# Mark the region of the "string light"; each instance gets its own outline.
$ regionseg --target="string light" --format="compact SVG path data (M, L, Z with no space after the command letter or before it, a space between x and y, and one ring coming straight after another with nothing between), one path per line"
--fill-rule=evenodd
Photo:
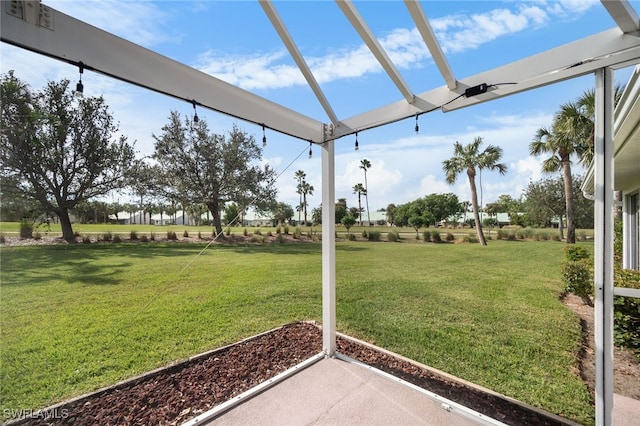
M82 76L84 69L84 64L81 62L79 62L79 81L76 86L76 88L75 95L79 97L83 97L83 91L84 87L82 81Z
M264 147L266 147L267 143L267 141L265 133L265 126L263 123L262 128L263 132L262 145Z
M309 141L309 151L308 158L311 159L313 154L312 149L312 143L313 142Z
M359 150L358 133L357 131L355 134L355 151L358 151Z
M194 108L194 114L193 121L194 123L198 123L199 122L199 118L197 114L196 107L196 101L194 100L192 100L193 110Z
M414 129L416 134L420 133L419 132L418 118L419 116L417 113L415 117L416 120L415 129Z

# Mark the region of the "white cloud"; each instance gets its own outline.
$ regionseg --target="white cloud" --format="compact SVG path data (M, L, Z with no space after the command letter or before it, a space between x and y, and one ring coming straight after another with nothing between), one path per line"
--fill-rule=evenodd
M134 43L149 47L159 43L179 39L175 33L167 31L166 25L169 17L167 13L162 11L155 3L146 1L126 2L114 0L97 0L80 2L61 0L51 0L46 3L53 8L80 20L124 38Z
M431 24L445 52L456 53L477 48L483 44L524 30L531 27L539 27L549 22L549 14L560 15L571 13L575 16L583 12L593 5L593 1L575 0L562 3L541 3L539 5L512 3L513 9L501 8L471 15L459 14L432 19ZM209 50L200 55L196 61L195 67L211 75L248 90L261 89L274 89L307 84L301 73L285 51L267 52L250 55L235 55L229 56ZM361 77L370 74L382 72L382 68L366 46L362 44L355 47L343 48L332 48L331 52L324 56L304 56L316 79L320 84L345 79ZM383 37L379 37L379 41L395 64L401 69L424 67L430 55L418 31L413 28L395 28Z

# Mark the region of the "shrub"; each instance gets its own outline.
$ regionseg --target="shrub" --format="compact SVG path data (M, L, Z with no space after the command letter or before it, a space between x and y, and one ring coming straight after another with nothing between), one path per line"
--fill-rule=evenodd
M131 230L133 231L130 231L130 239L136 241L134 240L138 240L138 236L136 231L135 230Z
M267 234L267 236L272 237L273 235L272 231L270 229Z
M202 239L202 235L200 231L198 231L198 239Z
M174 241L177 240L177 235L175 231L167 231L167 239L170 240Z
M446 241L451 242L455 240L455 237L453 233L449 232L447 232L445 237Z
M34 227L33 222L28 221L24 218L20 223L20 238L23 239L32 238L33 236L33 231Z
M146 234L144 234L140 236L140 241L143 242L148 242L149 240Z
M348 234L348 237L349 241L355 241L356 239L356 235L354 234Z
M290 234L289 233L289 226L285 225L283 229L284 229L285 236L286 235Z
M4 244L6 243L6 239L4 234L0 234L0 244Z
M368 234L366 230L366 229L362 231L362 237L366 239L368 238Z
M85 244L87 244L91 243L91 241L90 236L87 235L82 238L82 242Z
M497 239L499 240L503 240L507 239L509 234L508 231L502 229L498 229L497 232Z
M427 230L426 230L424 231L423 232L423 241L426 242L431 242L431 232Z
M36 240L40 240L42 237L39 231L37 231L33 234L33 238Z
M590 259L590 254L587 248L577 245L567 245L564 249L564 256L567 261L576 261L584 259Z
M302 233L299 227L296 227L293 234L293 238L296 239L300 239Z
M258 228L254 230L254 235L262 235L261 230Z
M183 232L183 236L184 238L188 238L189 236L189 234L187 230L184 230Z
M230 227L226 227L226 229L224 231L225 235L228 236L231 234L231 231Z
M150 240L153 241L155 241L156 240L156 236L154 232L151 232L150 236Z
M283 234L279 233L277 233L276 237L276 241L281 244L282 244L286 242L286 240Z
M255 234L251 236L250 241L252 243L263 243L264 241L264 237L260 236L262 235Z
M552 233L551 240L556 241L561 241L560 236L559 234L554 233L553 235Z
M380 241L380 233L381 232L372 230L373 231L369 231L368 236L368 240L371 241Z
M434 243L438 243L442 241L439 231L435 230L431 231L431 239Z
M565 291L570 292L582 298L585 303L592 307L592 302L591 298L593 291L593 278L592 271L593 265L588 250L582 246L571 245L564 248L565 260L562 266L562 277L565 284Z
M517 237L522 240L526 238L533 238L534 235L533 228L527 227L528 228L521 229L516 232Z
M476 245L479 241L477 236L475 235L465 235L463 239L464 242L469 243L476 243Z
M391 242L395 242L399 240L399 233L394 231L392 231L387 233L387 241Z
M248 235L248 231L245 227L244 229L243 234L246 238Z
M115 243L121 243L121 238L119 234L115 234L112 241Z
M279 234L277 235L281 234L282 230L281 231L281 227L279 224L276 228L276 234Z
M616 345L623 346L632 349L635 353L636 357L640 362L640 299L631 297L614 296L614 338ZM640 271L618 268L615 274L614 279L616 287L640 289Z
M105 233L104 233L102 237L103 241L108 242L112 241L113 237L112 233L109 231Z

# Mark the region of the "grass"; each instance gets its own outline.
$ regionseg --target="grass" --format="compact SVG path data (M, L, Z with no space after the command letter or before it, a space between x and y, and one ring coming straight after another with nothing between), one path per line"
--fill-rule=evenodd
M306 319L321 321L321 252L319 244L281 244L265 246L213 245L197 257L205 244L108 244L12 247L1 247L0 351L1 409L37 408L74 396L200 352L227 344L285 323ZM561 291L560 266L563 244L555 242L518 242L492 241L488 247L466 244L447 245L340 242L337 247L337 314L339 330L520 400L586 424L592 424L594 412L587 388L573 372L581 338L578 318L557 299Z

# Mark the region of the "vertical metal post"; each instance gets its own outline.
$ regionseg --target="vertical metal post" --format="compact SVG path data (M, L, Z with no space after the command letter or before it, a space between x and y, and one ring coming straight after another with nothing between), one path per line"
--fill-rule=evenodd
M333 357L336 349L336 272L335 249L335 163L334 140L329 140L322 145L322 295L323 317L323 349L327 357Z
M603 68L596 71L595 108L595 139L594 143L595 179L595 227L594 284L595 304L594 309L596 356L596 385L595 389L596 405L596 425L609 426L613 424L613 264L614 166L613 143L613 71L609 68Z

